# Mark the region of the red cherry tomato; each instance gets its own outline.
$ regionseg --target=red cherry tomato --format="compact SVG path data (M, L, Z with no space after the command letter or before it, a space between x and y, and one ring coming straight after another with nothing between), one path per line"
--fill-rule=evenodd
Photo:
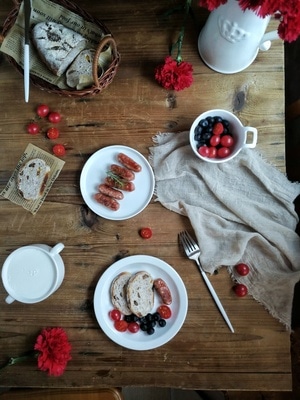
M211 158L216 158L217 156L217 148L212 146L213 147L209 147L209 153L208 157ZM216 137L218 137L217 135Z
M232 136L228 135L223 135L225 136L222 136L220 141L222 146L225 147L231 147L234 143L234 138L233 140Z
M227 147L222 147L218 149L217 152L218 157L223 158L228 157L230 154L230 149Z
M32 122L27 125L27 132L32 135L35 135L39 133L40 132L40 128L38 124L34 122Z
M246 286L243 284L236 284L233 288L233 289L235 293L238 297L243 297L247 295L248 294L248 290Z
M58 129L54 127L52 127L48 129L47 133L47 137L52 140L55 139L57 139L59 137L60 133Z
M66 150L64 146L65 145L59 144L57 144L53 146L52 150L55 155L61 157L59 156L64 156L66 152Z
M139 232L140 236L144 239L150 239L152 236L152 232L151 228L145 227L146 228L141 228Z
M209 151L210 151L208 146L201 146L200 148L199 146L198 153L203 157L209 157Z
M131 322L129 323L128 324L128 331L132 333L137 333L139 331L140 327L138 323L136 322Z
M44 104L40 104L37 108L36 111L38 116L42 118L46 117L49 113L50 110L48 106Z
M238 274L242 276L244 276L248 275L248 274L250 270L249 266L243 263L242 263L235 265L235 269Z
M160 314L161 318L165 319L169 319L171 317L172 313L170 308L166 305L162 305L158 307L157 312Z
M48 116L48 118L49 122L54 123L59 123L61 120L61 114L57 112L50 112Z
M219 145L219 144L221 140L221 139L220 135L213 135L210 139L210 144L211 146L215 146Z
M114 321L119 321L121 318L121 312L119 310L115 309L114 309L110 311L109 314L110 318Z
M125 332L127 330L128 326L128 322L124 320L117 320L119 321L115 321L114 324L115 329L120 332Z

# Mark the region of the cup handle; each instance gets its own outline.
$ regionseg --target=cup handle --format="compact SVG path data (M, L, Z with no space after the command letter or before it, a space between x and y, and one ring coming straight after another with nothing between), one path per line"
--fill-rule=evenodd
M9 304L13 303L15 300L14 298L9 295L8 295L5 300L6 303Z
M262 39L259 45L259 49L262 51L266 51L270 49L271 45L271 41L274 40L279 39L279 36L277 31L275 30L276 31L272 31L265 34Z
M50 254L53 255L55 255L61 252L64 248L65 247L64 244L60 243L56 244L50 251Z
M247 127L243 128L245 129L246 138L246 142L244 146L248 148L255 148L257 143L257 129L253 127ZM252 132L252 142L248 143L247 142L248 136L248 132Z

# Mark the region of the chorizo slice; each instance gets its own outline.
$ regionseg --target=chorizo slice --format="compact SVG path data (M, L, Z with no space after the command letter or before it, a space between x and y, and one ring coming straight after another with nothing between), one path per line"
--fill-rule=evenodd
M170 305L172 302L172 297L171 292L169 288L164 280L160 278L156 279L155 278L153 285L158 294L161 298L163 303L167 305Z

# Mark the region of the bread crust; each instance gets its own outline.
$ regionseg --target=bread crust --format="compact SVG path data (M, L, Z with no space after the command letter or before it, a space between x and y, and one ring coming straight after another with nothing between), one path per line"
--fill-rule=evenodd
M132 313L127 303L127 284L130 278L131 278L131 274L128 272L123 272L121 273L115 277L111 284L110 290L111 298L112 303L115 309L119 310L122 314L127 315L133 314Z

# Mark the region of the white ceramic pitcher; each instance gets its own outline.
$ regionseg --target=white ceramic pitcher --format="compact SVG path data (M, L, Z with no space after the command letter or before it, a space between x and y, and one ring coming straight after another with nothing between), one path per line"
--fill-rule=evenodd
M273 31L265 34L266 29L270 20L270 16L263 18L259 17L254 11L250 10L243 11L240 7L237 0L228 0L225 4L220 6L211 12L198 38L198 47L199 53L203 61L212 69L218 72L225 74L237 73L247 68L255 59L259 50L265 51L269 49L271 45L271 40L279 38L277 31Z

